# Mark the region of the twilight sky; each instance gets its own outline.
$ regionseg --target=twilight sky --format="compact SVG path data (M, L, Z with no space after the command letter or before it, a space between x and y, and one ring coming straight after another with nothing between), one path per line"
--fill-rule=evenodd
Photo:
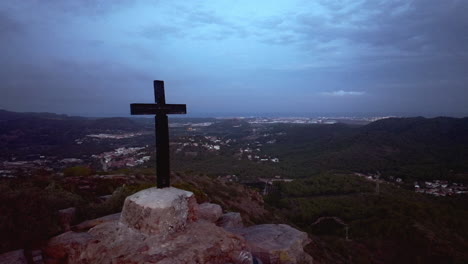
M189 112L196 115L206 113L281 113L403 113L468 115L468 0L462 0L287 0L283 1L245 0L180 1L174 0L0 0L0 109L19 111L42 111L88 115L124 115L129 113L129 103L153 102L152 79L165 80L167 103L186 103Z

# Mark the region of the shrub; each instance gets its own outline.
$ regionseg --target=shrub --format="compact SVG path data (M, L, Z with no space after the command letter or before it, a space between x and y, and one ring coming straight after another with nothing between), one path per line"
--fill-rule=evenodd
M82 166L73 166L75 167L70 167L65 169L64 172L64 176L67 177L87 176L89 176L93 174L93 170L91 168Z

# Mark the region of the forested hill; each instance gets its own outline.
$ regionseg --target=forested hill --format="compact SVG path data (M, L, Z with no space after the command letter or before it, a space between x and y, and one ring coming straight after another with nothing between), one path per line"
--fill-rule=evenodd
M0 109L0 121L13 120L24 118L29 118L34 117L38 118L51 119L57 119L61 120L68 119L83 119L80 117L71 117L67 115L51 113L44 112L40 113L26 112L13 112L5 110Z
M304 177L310 172L334 170L377 173L410 179L428 179L457 178L462 177L458 174L468 172L468 118L451 118L441 117L428 119L420 117L414 118L392 118L380 120L360 127L339 124L324 126L277 126L277 130L286 132L285 136L279 138L277 144L269 147L269 151L280 153L280 158L287 162L288 166L300 167Z
M4 111L0 111L0 157L8 157L12 155L18 156L22 158L28 154L54 155L62 152L77 153L75 140L84 137L88 134L97 133L106 133L118 131L123 132L130 132L144 129L144 124L139 123L127 118L105 118L95 119L80 117L72 117L48 113L20 113Z

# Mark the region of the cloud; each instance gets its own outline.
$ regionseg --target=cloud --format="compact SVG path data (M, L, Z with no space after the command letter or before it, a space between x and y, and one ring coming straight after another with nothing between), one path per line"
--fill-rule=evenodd
M466 56L468 52L468 37L466 33L468 26L468 18L463 10L468 10L468 1L450 0L443 1L435 0L416 0L412 1L400 0L387 1L371 0L357 1L353 0L345 1L321 1L310 6L304 6L302 10L293 14L287 13L265 18L262 23L255 24L264 42L272 44L281 44L298 45L306 50L313 52L325 43L335 41L346 43L340 47L343 52L350 51L358 55L376 50L384 55L397 51L403 54L462 54Z
M290 1L244 0L235 1L129 0L31 0L27 1L3 0L0 4L0 58L4 66L0 68L0 106L18 110L76 112L84 105L103 105L102 109L92 109L96 112L126 108L127 102L153 96L150 85L152 78L167 80L174 100L197 104L201 112L219 108L229 112L238 109L229 102L245 101L246 97L260 99L251 106L265 112L277 108L266 102L277 102L288 96L288 103L283 109L302 109L306 111L392 111L396 109L411 111L427 109L468 112L468 104L462 100L468 97L466 70L468 66L468 17L464 12L468 7L467 0L345 0ZM246 81L237 88L229 84L239 80ZM312 99L304 100L305 95L311 95Z
M327 92L323 92L320 94L327 96L341 97L346 96L360 96L365 94L365 92L359 91L352 91L336 90L338 91Z
M176 26L171 25L157 24L153 24L151 25L143 28L143 30L139 33L144 37L145 37L149 39L160 39L171 36L178 37L182 38L184 35L181 28Z
M13 34L21 31L22 29L22 25L11 17L1 10L0 11L0 36L5 36L6 38L6 35Z

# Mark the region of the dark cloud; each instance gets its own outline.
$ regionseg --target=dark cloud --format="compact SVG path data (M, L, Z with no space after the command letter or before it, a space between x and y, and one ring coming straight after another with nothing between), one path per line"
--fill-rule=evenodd
M104 113L126 113L127 106L121 101L136 100L141 93L151 97L150 90L143 88L152 82L152 78L138 71L119 64L106 62L83 64L73 63L65 61L55 61L41 67L28 63L9 64L9 68L0 70L0 78L2 82L2 97L8 98L7 102L2 100L2 107L13 110L30 111L38 111L35 109L42 109L42 111L56 111L56 109L65 109L70 113L90 114L99 112ZM115 107L116 102L121 102L120 107ZM140 93L134 92L141 88Z
M39 6L43 8L51 10L55 10L63 14L76 15L82 15L90 17L98 17L106 14L110 12L114 12L122 8L127 8L136 3L136 0L72 0L49 0L45 1L39 0L31 0L31 6Z
M151 39L163 39L167 37L185 37L185 33L183 32L182 28L177 26L171 25L166 25L157 23L146 27L140 32L139 33L146 38Z
M306 43L310 45L315 45L336 40L344 40L352 43L377 47L385 47L392 48L406 52L455 53L466 55L468 51L468 17L465 12L468 8L468 1L449 0L445 1L433 0L398 1L385 1L367 0L345 10L342 5L343 1L321 1L322 5L330 10L326 15L312 14L306 10L298 13L293 16L287 15L267 19L260 25L267 29L281 29L281 33L273 38L265 38L273 44L298 43ZM294 33L297 37L290 37ZM288 41L277 41L283 39Z
M8 12L0 10L0 37L4 38L4 40L8 37L10 37L6 35L10 35L14 34L19 33L23 30L23 26L19 22L15 20L6 13Z
M49 111L75 113L126 113L130 102L152 100L151 82L153 78L167 80L171 100L187 102L199 112L239 112L239 108L254 112L282 111L287 112L366 112L403 111L410 112L439 111L468 113L468 88L468 17L464 13L468 8L468 2L463 0L385 0L326 0L295 3L250 1L236 3L219 1L207 2L132 0L73 0L27 1L5 0L0 3L0 60L3 64L0 68L0 108L29 111Z
M239 37L243 38L249 35L248 30L244 27L232 22L213 11L208 11L202 8L189 8L177 6L177 18L171 18L170 21L158 21L144 28L141 33L145 37L151 39L163 39L167 37L185 38L197 40L221 40L233 37ZM204 32L205 29L209 29L208 32Z

